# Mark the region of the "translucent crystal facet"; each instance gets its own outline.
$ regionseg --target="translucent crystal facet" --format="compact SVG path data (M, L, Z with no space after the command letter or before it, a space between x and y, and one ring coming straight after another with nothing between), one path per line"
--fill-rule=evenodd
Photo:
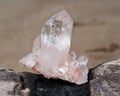
M31 68L36 72L42 74L47 78L57 78L69 81L70 82L75 83L79 85L84 83L88 81L87 80L88 69L86 65L87 65L88 59L87 57L81 56L78 59L74 52L69 53L71 41L72 29L73 25L73 21L72 19L66 11L61 11L52 17L47 21L43 27L40 35L36 38L34 42L33 47L32 53L29 54L20 60L20 64L21 64L27 67Z

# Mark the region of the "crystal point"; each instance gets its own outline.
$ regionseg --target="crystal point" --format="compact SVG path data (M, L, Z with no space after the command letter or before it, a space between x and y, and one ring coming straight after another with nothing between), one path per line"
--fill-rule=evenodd
M67 51L66 50L67 54L69 51L71 40L71 35L72 31L73 21L72 19L66 11L62 11L58 13L49 19L45 24L42 29L41 36L41 41L42 45L41 49L42 48L47 45L48 47L51 46L55 47L57 50L61 51L66 49Z
M20 60L20 64L22 64L33 69L36 72L44 75L45 77L50 78L57 78L69 81L70 82L75 83L79 85L84 83L88 81L87 80L88 69L86 65L88 61L88 58L83 56L82 56L77 59L77 57L75 53L74 52L70 54L69 55L71 41L72 29L73 25L73 21L72 19L66 11L61 11L50 18L44 25L41 31L41 34L36 38L34 42L33 47L32 53L28 55Z

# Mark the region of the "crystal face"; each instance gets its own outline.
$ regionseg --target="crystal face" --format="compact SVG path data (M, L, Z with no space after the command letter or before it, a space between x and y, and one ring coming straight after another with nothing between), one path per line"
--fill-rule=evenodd
M88 69L86 65L87 65L88 59L87 57L81 56L78 59L74 52L69 53L71 41L72 29L73 25L73 21L72 19L66 11L61 11L52 17L47 21L43 27L40 35L36 38L34 42L33 47L32 53L29 54L20 60L20 64L21 64L32 69L37 73L42 74L47 78L57 78L65 80L70 82L75 83L79 85L87 82L87 79Z

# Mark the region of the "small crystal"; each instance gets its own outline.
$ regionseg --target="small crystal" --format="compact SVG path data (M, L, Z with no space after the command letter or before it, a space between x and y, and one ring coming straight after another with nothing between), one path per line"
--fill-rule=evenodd
M42 74L47 78L57 78L69 81L70 82L75 83L79 85L87 82L87 78L88 70L87 66L88 58L83 56L82 56L77 59L77 57L75 53L73 51L70 55L69 53L71 41L72 29L73 25L73 21L72 19L66 11L61 11L49 19L45 24L42 29L41 34L36 38L34 42L33 47L32 53L31 53L22 59L20 60L20 64L21 64L28 67L33 69L36 72L40 74Z

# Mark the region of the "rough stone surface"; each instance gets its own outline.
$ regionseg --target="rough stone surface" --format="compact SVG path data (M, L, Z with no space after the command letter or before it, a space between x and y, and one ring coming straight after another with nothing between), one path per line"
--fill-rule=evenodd
M24 88L24 84L21 82L21 78L20 73L16 72L11 69L6 69L0 68L0 96L28 96L29 94L29 89L28 88Z
M90 82L90 84L91 96L120 96L120 59L115 61L105 63L98 66L92 70L91 75L92 73L92 78L93 78Z
M120 81L120 59L118 60L102 64L94 68L89 70L88 78L88 82L82 85L78 85L65 81L58 79L57 80L53 79L48 79L39 74L36 74L25 72L18 73L10 69L0 69L0 96L120 96L120 85L119 87Z
M19 81L19 77L17 73L10 69L0 69L0 96L13 96L14 88L14 87Z

